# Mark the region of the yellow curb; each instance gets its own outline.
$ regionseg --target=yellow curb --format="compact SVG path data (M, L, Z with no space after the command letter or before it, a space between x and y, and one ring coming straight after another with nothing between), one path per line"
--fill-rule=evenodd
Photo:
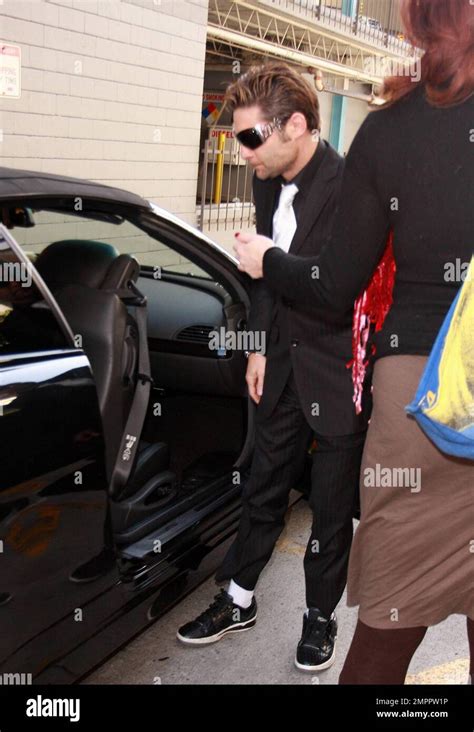
M447 684L464 685L468 682L469 668L469 659L462 658L440 665L415 674L408 675L405 682L407 685L430 684Z
M285 553L297 555L304 555L306 551L306 546L295 542L288 539L282 538L277 542L276 546L276 550L282 553Z

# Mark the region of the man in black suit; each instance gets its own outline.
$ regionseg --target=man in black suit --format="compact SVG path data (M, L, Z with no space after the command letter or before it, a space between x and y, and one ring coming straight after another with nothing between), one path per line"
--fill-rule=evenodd
M231 580L227 592L223 591L203 614L178 630L178 639L192 645L215 642L228 633L250 629L256 622L255 586L282 530L290 492L300 476L309 445L314 442L310 503L313 513L313 525L304 560L307 608L295 661L297 668L314 672L329 668L335 657L337 624L334 612L344 590L352 535L352 520L357 503L360 465L367 426L367 412L356 416L350 370L346 366L352 355L352 318L327 320L309 301L303 305L276 295L261 278L252 282L251 311L247 331L265 337L267 352L249 354L247 377L250 396L256 404L256 438L250 477L243 490L243 510L238 533L216 575L217 581ZM320 136L320 120L317 93L300 75L285 64L268 64L252 68L227 90L226 99L233 115L235 133L241 145L241 153L254 170L254 195L258 233L271 237L276 245L300 257L315 257L330 233L344 161Z

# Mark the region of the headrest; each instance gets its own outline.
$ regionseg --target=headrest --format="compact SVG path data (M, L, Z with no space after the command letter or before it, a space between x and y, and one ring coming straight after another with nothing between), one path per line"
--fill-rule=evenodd
M128 255L120 255L115 247L107 243L87 240L62 240L51 244L38 255L35 265L38 271L52 291L64 285L73 284L79 284L95 289L115 289L125 287L128 281L134 281L138 278L139 270L139 264L134 258Z
M136 282L140 273L140 266L137 260L133 257L127 254L122 254L113 260L100 289L110 289L114 290L125 289L130 281Z

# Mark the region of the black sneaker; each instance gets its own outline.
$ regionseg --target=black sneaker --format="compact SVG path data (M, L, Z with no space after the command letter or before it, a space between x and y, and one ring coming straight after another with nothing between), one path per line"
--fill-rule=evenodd
M337 635L337 621L334 612L329 620L316 608L309 608L308 615L304 614L302 636L297 648L295 664L298 669L314 672L321 671L329 668L335 662L335 651Z
M254 596L250 606L245 609L234 604L232 597L222 589L208 609L202 613L194 620L182 626L177 633L177 639L186 644L198 645L209 644L219 641L226 634L239 632L251 629L256 624L257 610L257 604Z

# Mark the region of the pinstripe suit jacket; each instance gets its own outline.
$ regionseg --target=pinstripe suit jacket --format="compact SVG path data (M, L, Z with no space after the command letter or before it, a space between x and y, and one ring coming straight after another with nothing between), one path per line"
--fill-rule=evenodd
M265 332L267 361L263 395L257 410L257 420L268 418L279 400L291 368L293 368L302 408L309 423L316 433L328 436L344 435L365 430L371 406L369 388L363 398L364 412L357 417L352 399L353 391L351 372L346 365L352 357L352 311L343 318L328 316L327 312L320 311L310 302L301 304L282 298L271 290L263 280L255 280L252 287L251 308L248 325L248 330ZM313 257L319 253L330 232L336 209L344 161L333 148L326 144L323 161L311 182L289 252L302 257ZM272 220L280 184L278 179L262 181L254 176L253 188L256 211L257 233L272 237Z

